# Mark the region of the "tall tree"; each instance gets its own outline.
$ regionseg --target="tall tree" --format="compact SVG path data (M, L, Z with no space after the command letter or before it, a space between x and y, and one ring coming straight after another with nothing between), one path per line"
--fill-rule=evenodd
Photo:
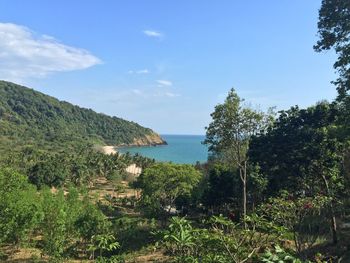
M244 100L240 98L233 88L231 89L224 103L216 106L214 111L211 115L212 121L206 129L206 138L204 142L205 144L209 145L209 151L215 156L232 164L232 166L239 169L239 175L242 183L243 215L245 218L247 211L247 180L248 152L249 146L252 136L265 130L268 124L271 119L271 115L265 114L262 112L243 105Z
M350 0L323 0L319 13L318 31L320 39L314 47L315 50L319 52L325 50L334 49L338 56L337 60L334 65L334 68L341 74L335 83L337 86L340 98L344 98L350 89Z
M350 60L350 0L323 0L319 13L318 31L319 35L319 39L317 43L314 47L315 50L319 52L326 50L334 49L334 50L338 56L336 61L334 64L334 68L338 71L339 75L338 79L332 83L336 85L338 92L338 96L337 100L340 113L337 124L341 132L339 138L343 139L350 139Z

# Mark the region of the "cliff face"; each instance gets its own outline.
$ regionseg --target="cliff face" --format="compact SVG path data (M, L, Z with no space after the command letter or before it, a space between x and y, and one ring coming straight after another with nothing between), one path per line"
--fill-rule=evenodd
M140 138L134 138L134 140L132 144L128 146L153 146L160 145L164 145L168 144L163 140L159 134L155 133L152 133L150 134Z

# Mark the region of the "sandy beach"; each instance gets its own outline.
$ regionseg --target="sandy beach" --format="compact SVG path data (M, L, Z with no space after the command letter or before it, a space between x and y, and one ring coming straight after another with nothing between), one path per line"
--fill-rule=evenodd
M142 173L142 168L135 165L137 164L131 164L126 168L126 172L131 174L135 176L138 176ZM115 146L103 146L102 148L102 152L109 155L117 153L117 147Z
M112 154L113 154L117 153L116 146L103 146L102 148L102 152L109 155Z

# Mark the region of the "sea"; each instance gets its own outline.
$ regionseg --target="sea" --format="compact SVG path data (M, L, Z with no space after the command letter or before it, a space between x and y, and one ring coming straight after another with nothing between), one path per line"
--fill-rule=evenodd
M198 160L198 162L203 163L207 161L208 155L208 150L207 146L202 144L205 138L205 135L160 135L169 145L152 146L132 147L128 147L118 148L119 153L124 153L128 152L131 154L139 154L146 157L153 158L158 161L163 161L176 163L181 164L195 164Z

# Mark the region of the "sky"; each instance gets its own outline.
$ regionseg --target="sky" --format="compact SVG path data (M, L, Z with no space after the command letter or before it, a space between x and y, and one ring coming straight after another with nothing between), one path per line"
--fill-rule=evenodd
M239 95L252 105L263 110L274 105L279 111L295 105L306 107L324 99L333 100L337 94L335 88L330 82L336 78L333 66L335 55L332 51L321 53L314 52L313 47L317 40L317 21L321 0L226 0L214 1L192 0L147 0L104 0L98 1L74 0L30 0L0 0L0 79L22 84L65 101L100 112L137 122L162 134L203 134L211 119L210 114L218 103L223 102L229 90L234 87Z

